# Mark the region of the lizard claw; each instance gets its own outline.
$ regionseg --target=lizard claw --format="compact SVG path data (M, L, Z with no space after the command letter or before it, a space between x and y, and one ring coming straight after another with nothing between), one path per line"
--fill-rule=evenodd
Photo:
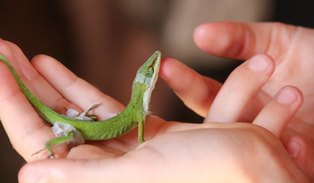
M77 111L71 108L69 108L67 109L66 116L71 118L80 120L95 121L97 120L97 116L93 114L90 113L96 108L101 105L101 103L97 103L97 104L92 105L85 110L81 113L80 113Z
M56 157L54 153L53 152L49 152L46 158L47 159L55 159ZM47 150L47 148L43 148L38 151L32 154L31 157L32 157L39 154L40 153L46 150Z
M32 154L31 157L32 157L44 151L45 150L47 149L45 148L43 148L38 151Z
M79 118L84 119L86 117L92 120L93 121L97 120L97 116L93 114L90 114L91 112L92 111L96 108L102 104L101 103L95 104L89 107L76 118L81 119Z
M45 158L48 159L56 159L56 155L55 157L54 153L49 153L49 155Z

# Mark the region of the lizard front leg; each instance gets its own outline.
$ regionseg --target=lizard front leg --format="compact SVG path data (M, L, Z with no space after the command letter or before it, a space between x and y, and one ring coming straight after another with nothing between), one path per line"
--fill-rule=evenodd
M48 152L48 154L47 158L55 158L55 155L53 151L53 146L58 145L65 143L66 143L71 146L74 146L85 143L84 142L84 140L82 136L79 131L75 129L72 125L64 123L55 123L52 128L52 130L56 136L57 137L50 140L45 144L45 148L42 149L37 152L36 152L32 155L35 155L45 150L49 151Z

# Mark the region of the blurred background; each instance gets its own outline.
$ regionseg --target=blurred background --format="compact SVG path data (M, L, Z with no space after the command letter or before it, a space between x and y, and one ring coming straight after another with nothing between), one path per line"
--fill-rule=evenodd
M164 57L173 57L178 59L199 72L223 82L226 77L240 62L210 56L197 49L192 40L192 34L195 27L200 24L208 22L227 20L231 20L251 22L256 21L277 21L314 28L314 1L304 0L297 1L289 0L165 0L154 1L150 0L91 0L87 1L81 0L30 0L26 1L10 0L0 0L0 38L16 43L30 59L37 54L46 54L56 58L78 75L94 85L105 93L127 105L129 99L132 80L138 67L157 49L161 50ZM169 120L192 122L202 122L201 118L186 108L183 104L160 79L152 99L151 110L155 114ZM0 126L0 182L17 182L17 173L20 167L25 163L13 149L1 125Z

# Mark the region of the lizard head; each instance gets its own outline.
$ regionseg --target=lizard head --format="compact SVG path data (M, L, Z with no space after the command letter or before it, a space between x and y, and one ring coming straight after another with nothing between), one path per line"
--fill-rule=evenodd
M150 56L142 66L138 69L135 81L136 82L144 84L148 87L154 86L156 81L158 77L158 71L159 73L161 55L160 51L156 51L155 53Z
M148 112L148 108L151 94L155 86L155 84L158 78L158 74L160 66L161 55L160 51L156 51L155 53L150 56L142 66L138 69L137 74L134 81L135 82L146 85L145 86L145 88L143 102L143 107L145 112Z

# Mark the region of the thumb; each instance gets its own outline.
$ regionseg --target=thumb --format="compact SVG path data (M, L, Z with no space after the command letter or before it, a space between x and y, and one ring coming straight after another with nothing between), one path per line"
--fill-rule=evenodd
M302 170L313 179L314 177L314 172L313 163L314 161L313 150L309 144L303 137L299 136L291 136L285 144L287 150L290 155L301 170Z
M168 59L163 59L161 65L159 74L161 78L163 78L166 83L184 103L185 105L198 114L204 117L207 113L211 104L213 101L221 86L219 82L203 76L193 70L177 60L170 58L166 58Z
M135 167L136 163L131 164L129 161L125 161L125 159L119 158L114 159L109 159L87 160L56 159L52 160L45 160L29 163L23 166L19 173L18 178L20 183L31 183L35 182L46 183L46 182L53 183L67 183L72 182L79 183L94 182L92 183L109 182L121 182L138 181L139 173ZM123 176L120 174L123 173Z
M194 40L197 46L204 51L210 54L218 56L231 58L238 59L247 59L258 53L266 53L276 59L282 54L282 51L287 49L290 45L289 42L293 36L292 35L297 31L297 27L284 24L280 23L250 23L228 22L217 22L215 23L209 23L201 25L196 28L194 32Z

